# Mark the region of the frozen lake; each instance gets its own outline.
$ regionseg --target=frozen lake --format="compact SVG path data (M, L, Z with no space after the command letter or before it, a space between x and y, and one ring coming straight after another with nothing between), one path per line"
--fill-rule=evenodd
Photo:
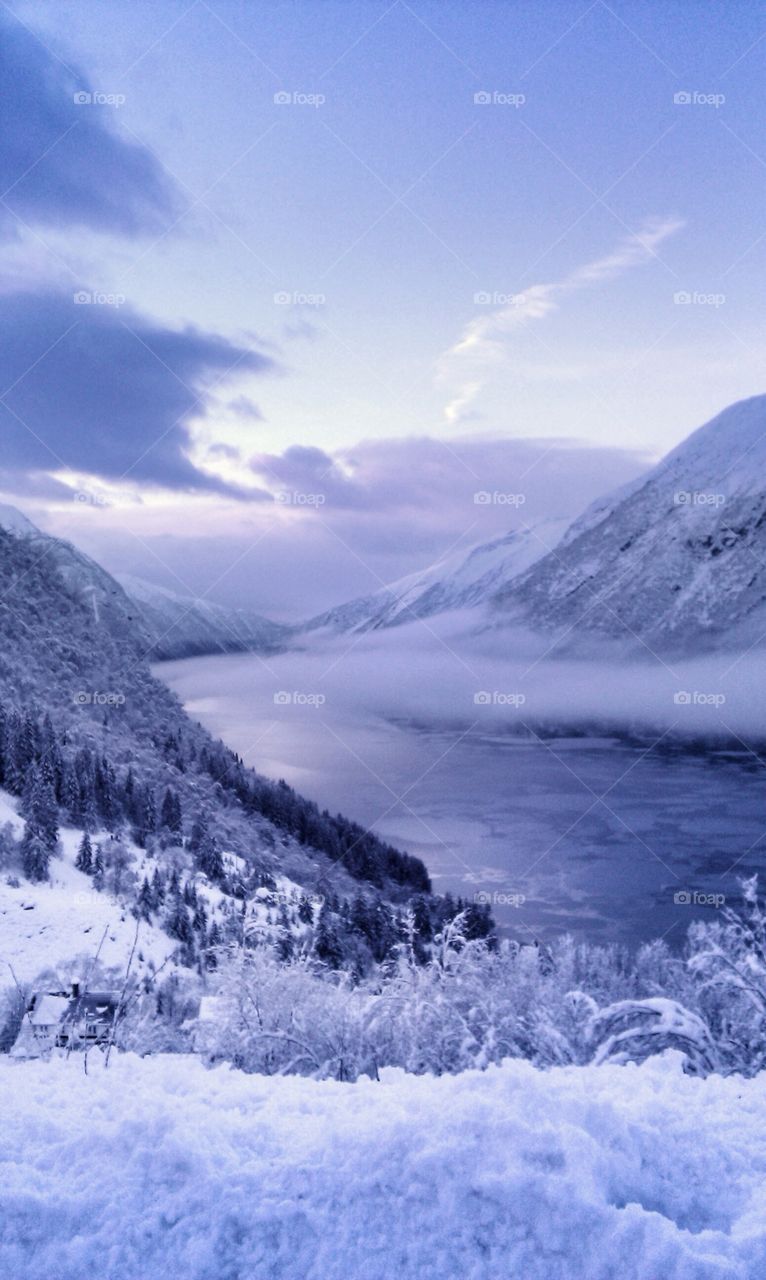
M523 940L567 930L585 938L637 941L660 935L679 946L694 915L710 918L724 901L738 901L738 876L763 868L766 845L766 768L752 753L695 755L593 739L554 739L541 744L498 729L429 727L401 718L394 721L329 701L274 703L275 673L285 659L235 655L161 664L156 672L174 688L190 712L264 775L284 779L331 811L341 811L425 860L437 889L489 900L499 923Z

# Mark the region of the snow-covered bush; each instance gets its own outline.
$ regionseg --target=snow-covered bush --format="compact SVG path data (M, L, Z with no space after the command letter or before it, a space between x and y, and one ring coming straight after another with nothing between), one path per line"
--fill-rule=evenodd
M270 1074L295 1073L320 1078L355 1079L361 1075L376 1077L382 1067L397 1066L413 1073L449 1074L521 1057L541 1066L638 1061L671 1048L682 1051L688 1072L758 1072L766 1060L766 918L753 881L746 884L743 914L729 910L721 921L693 925L685 953L675 954L660 940L646 945L633 956L622 947L580 944L565 936L548 947L507 943L497 947L466 938L460 917L450 922L435 940L430 961L418 963L411 947L403 945L397 958L356 984L347 973L330 972L305 953L285 963L275 946L222 948L194 1045L211 1061L228 1060L245 1070Z

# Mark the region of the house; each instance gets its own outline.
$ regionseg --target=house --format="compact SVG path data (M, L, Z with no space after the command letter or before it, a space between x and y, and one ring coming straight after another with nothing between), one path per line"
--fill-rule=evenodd
M106 1045L110 1041L119 1009L119 994L108 991L82 991L79 982L74 982L69 992L38 992L32 995L20 1032L13 1050L14 1056L34 1057L46 1055L55 1048L74 1049L86 1049L94 1045Z

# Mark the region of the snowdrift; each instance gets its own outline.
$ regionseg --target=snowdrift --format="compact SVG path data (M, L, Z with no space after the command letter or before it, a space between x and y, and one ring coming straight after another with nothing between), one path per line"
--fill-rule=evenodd
M0 1062L0 1274L22 1280L339 1280L584 1280L753 1280L766 1274L766 1078L687 1078L673 1053L638 1067L558 1068L543 1073L522 1062L440 1079L387 1072L380 1083L367 1080L353 1085L250 1076L223 1067L208 1071L192 1058L113 1056L109 1069L92 1053L87 1076L80 1057L33 1063Z

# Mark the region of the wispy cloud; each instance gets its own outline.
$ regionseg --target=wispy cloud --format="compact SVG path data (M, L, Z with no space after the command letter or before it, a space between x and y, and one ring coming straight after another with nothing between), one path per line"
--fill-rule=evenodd
M449 388L450 396L444 411L445 420L450 426L463 421L496 368L507 359L509 339L532 322L543 319L558 308L563 297L609 281L656 256L658 247L685 224L680 218L651 219L635 234L622 239L610 253L579 266L559 280L535 284L512 296L499 307L487 310L470 321L455 344L440 357L437 366L438 384Z

